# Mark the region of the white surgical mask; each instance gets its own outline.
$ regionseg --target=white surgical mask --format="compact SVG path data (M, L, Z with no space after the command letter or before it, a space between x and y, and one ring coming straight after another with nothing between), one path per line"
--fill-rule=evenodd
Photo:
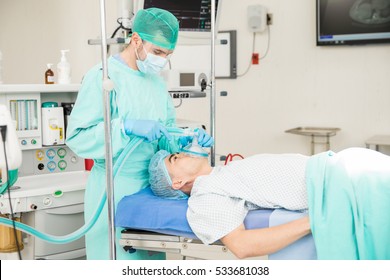
M143 46L143 51L147 54L145 59L142 62L139 57L137 50L135 50L137 58L136 63L138 68L142 73L147 74L158 74L165 66L168 61L166 58L152 54L147 52Z

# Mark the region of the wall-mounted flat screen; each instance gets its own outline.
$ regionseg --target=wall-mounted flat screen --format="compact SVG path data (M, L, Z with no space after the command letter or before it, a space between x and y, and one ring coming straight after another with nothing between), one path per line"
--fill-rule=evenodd
M316 0L317 16L317 45L321 46L326 45L344 45L367 44L390 43L390 0Z

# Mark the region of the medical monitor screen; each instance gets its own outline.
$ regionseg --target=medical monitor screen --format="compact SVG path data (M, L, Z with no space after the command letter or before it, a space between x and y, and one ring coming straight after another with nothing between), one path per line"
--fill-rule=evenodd
M145 9L153 7L164 9L169 11L176 16L179 22L179 26L181 31L192 31L209 32L211 28L211 0L144 0L143 8ZM216 12L218 8L218 0L216 1Z
M317 0L317 45L348 45L363 44L390 43L390 0Z

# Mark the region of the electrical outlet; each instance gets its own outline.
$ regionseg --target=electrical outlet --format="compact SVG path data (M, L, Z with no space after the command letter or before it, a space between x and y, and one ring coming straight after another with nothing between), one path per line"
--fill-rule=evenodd
M272 25L273 23L273 14L268 13L267 16L267 25Z

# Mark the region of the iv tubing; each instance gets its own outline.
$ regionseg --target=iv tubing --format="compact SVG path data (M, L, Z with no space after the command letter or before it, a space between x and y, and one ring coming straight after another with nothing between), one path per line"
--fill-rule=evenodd
M48 234L43 233L37 230L32 227L22 223L15 221L16 228L26 233L31 234L43 240L51 243L62 244L71 242L80 238L88 232L93 226L97 220L101 213L106 201L107 196L105 191L103 191L98 207L94 214L89 221L80 228L72 233L62 236L56 236ZM139 138L135 138L129 142L119 157L114 166L113 174L114 178L122 166L125 160L143 140ZM0 224L3 224L9 227L13 227L13 221L9 219L3 218L0 217Z
M14 222L17 229L24 232L35 236L43 240L51 243L62 244L71 242L80 238L88 232L93 226L96 222L101 213L106 201L107 196L105 191L103 191L99 204L94 214L87 223L77 230L69 234L62 236L56 236L44 233L38 231L34 228L25 224L5 218L0 217L0 224L2 224L9 227L13 227ZM113 168L113 177L115 178L116 175L122 167L122 166L125 161L138 145L142 143L143 139L138 137L135 137L129 142L121 153L116 162ZM169 133L176 135L189 135L194 133L187 130L173 127L172 127L167 128Z

